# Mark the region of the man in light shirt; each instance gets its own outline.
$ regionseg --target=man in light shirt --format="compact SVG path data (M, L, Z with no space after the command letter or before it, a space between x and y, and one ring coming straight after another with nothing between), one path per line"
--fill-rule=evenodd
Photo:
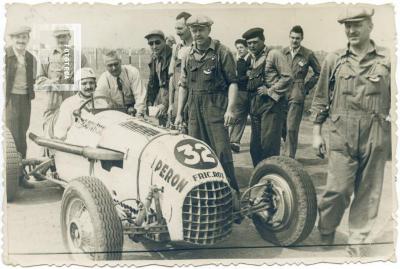
M109 98L118 105L127 109L128 113L133 113L134 109L136 110L136 115L139 117L143 117L145 109L147 91L146 90L142 83L138 69L130 65L121 65L121 59L116 51L111 51L106 54L105 62L107 71L104 72L99 78L96 91L94 96L101 96Z
M177 34L181 40L177 45L173 47L171 60L169 68L169 73L170 77L169 84L169 102L168 115L172 123L175 121L177 110L178 103L179 83L180 78L181 74L181 67L182 59L187 56L190 50L193 39L189 28L186 24L187 19L192 15L186 12L182 12L177 15L175 29Z

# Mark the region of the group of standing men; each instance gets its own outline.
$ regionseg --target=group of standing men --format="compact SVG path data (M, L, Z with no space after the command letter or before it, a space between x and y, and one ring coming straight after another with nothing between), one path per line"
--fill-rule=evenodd
M321 135L322 124L326 119L330 119L328 159L329 163L327 184L319 205L319 228L322 241L328 245L333 243L336 229L342 219L344 211L349 205L351 194L355 195L350 210L350 230L349 243L363 244L368 236L376 216L381 193L385 158L390 137L388 116L390 107L390 58L386 50L376 46L371 38L373 10L359 8L346 12L337 22L344 24L348 42L346 49L328 55L321 68L313 52L300 45L305 35L301 26L295 26L289 31L290 45L282 50L268 48L262 27L249 29L235 43L238 53L236 60L228 48L219 41L210 37L213 21L205 16L194 16L184 11L176 17L176 32L181 40L172 49L168 46L163 31L153 30L145 36L153 53L149 64L150 74L147 91L142 84L138 70L134 66L121 65L121 60L115 51L107 53L105 62L107 70L100 76L96 87L96 78L92 69L82 68L80 81L84 86L76 102L64 102L59 113L73 110L62 108L71 104L78 105L92 95L104 96L118 104L136 111L137 117L143 117L150 106L155 107L159 124L165 126L169 122L176 126L186 126L188 134L208 143L217 155L234 191L239 192L233 164L232 151L240 151L240 141L249 113L251 121L250 153L254 167L265 158L280 154L281 137L285 142L285 155L295 158L299 129L306 95L317 85L311 109L314 121L313 146L320 157L326 153L325 142ZM35 59L25 48L29 38L30 28L22 28L11 33L14 46L7 48L6 75L6 125L11 131L17 143L17 149L25 158L26 150L26 131L29 125L30 101L33 97ZM37 84L50 81L49 85L60 85L60 78L57 74L59 59L62 55L62 50L55 50L46 66L42 64ZM48 110L59 105L65 96L50 90ZM61 30L54 34L60 46L64 46L69 33ZM354 247L348 250L358 256L361 250ZM305 81L310 68L314 73ZM87 64L82 54L82 67ZM85 79L90 79L89 83L83 83Z

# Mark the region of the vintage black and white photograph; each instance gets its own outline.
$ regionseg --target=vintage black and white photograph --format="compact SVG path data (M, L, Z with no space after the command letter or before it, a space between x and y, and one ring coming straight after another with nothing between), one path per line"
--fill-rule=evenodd
M97 3L28 3L7 1L5 5L3 67L3 234L3 262L10 265L145 265L152 264L167 265L310 263L327 262L344 263L353 262L396 261L396 93L396 17L394 3L336 3L308 4L192 3L115 4Z

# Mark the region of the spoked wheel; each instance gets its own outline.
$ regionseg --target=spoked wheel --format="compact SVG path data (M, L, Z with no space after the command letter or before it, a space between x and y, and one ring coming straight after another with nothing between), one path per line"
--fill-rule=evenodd
M19 178L22 174L21 157L20 153L17 151L13 136L10 131L6 128L4 128L4 146L5 150L6 170L6 182L5 184L6 188L6 192L7 202L12 202L15 198L17 194L19 183Z
M251 198L256 201L267 201L268 207L266 210L255 213L252 217L254 225L264 240L280 246L289 246L300 242L306 238L312 230L315 223L317 212L317 206L315 190L311 180L309 176L302 166L296 161L290 158L281 156L269 158L258 164L254 171L250 182L250 186L254 186L250 194Z
M111 197L108 191L101 181L96 178L90 177L82 177L75 180L71 181L64 193L62 201L61 220L62 232L64 243L69 252L74 260L117 260L121 258L123 243L123 234L121 222L116 211Z

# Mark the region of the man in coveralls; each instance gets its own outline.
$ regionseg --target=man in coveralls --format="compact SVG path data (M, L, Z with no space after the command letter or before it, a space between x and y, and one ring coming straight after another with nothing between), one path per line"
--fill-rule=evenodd
M314 87L318 80L320 72L320 64L312 51L302 46L301 43L304 37L304 33L302 27L296 24L290 31L289 37L290 39L290 46L283 49L283 53L286 57L291 67L293 79L293 84L288 93L288 107L287 116L285 120L283 137L285 141L285 155L295 159L298 141L299 130L304 108L304 101L310 90ZM308 73L310 67L314 73L305 83L305 79Z
M389 52L385 49L377 46L370 38L370 34L373 28L372 17L374 13L373 9L356 8L347 10L345 14L339 18L338 22L345 25L345 32L348 39L347 47L327 56L322 67L320 79L318 83L312 105L312 110L314 114L313 147L321 156L325 152L325 142L321 135L322 124L328 119L331 123L329 129L328 174L326 187L319 204L319 213L320 217L318 226L323 244L331 245L334 241L335 231L342 219L345 209L350 205L349 221L348 253L353 256L362 256L366 255L365 249L362 244L371 242L368 236L376 219L381 195L385 162L390 143L390 128L389 115L391 99L390 90L390 63ZM355 196L350 206L351 194Z
M188 19L187 24L190 28L194 41L189 53L182 62L182 69L179 92L178 105L178 110L175 124L179 126L182 122L182 116L183 108L187 100L188 110L188 129L189 135L202 140L208 144L215 152L223 167L232 188L238 192L239 188L235 177L232 154L230 147L228 131L228 126L234 122L234 115L233 111L238 89L236 72L234 58L231 52L223 45L220 42L209 37L211 30L212 20L205 16L193 16Z
M261 161L266 158L280 154L280 144L282 128L284 120L283 113L283 107L285 100L285 95L291 85L292 80L290 67L283 54L278 50L268 48L265 44L264 30L261 28L252 28L245 32L242 36L247 42L249 49L252 54L252 62L247 87L250 97L251 132L250 151L254 167Z

